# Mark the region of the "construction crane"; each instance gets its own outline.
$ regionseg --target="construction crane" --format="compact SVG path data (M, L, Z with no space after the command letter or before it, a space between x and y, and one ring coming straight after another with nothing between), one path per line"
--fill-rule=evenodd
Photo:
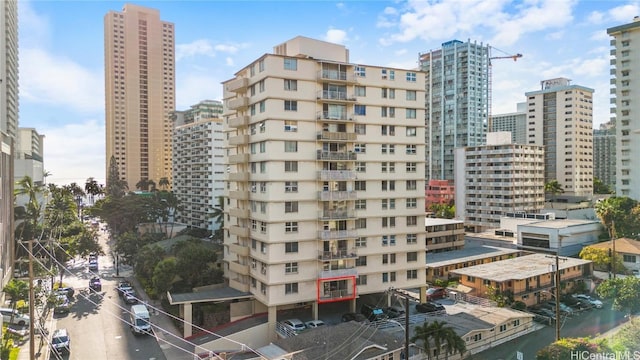
M513 59L513 61L517 61L517 59L522 57L523 55L519 53L513 55L509 55L505 52L496 48L490 47L489 46L488 80L488 106L487 110L488 116L488 130L492 128L492 60L503 59ZM491 56L492 50L497 50L501 52L506 55L500 56Z

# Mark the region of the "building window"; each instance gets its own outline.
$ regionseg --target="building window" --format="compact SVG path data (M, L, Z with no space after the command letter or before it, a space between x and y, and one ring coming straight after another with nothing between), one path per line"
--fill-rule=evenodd
M266 290L267 288L265 283L260 282L261 288L261 293L264 295L266 295Z
M406 183L406 190L416 190L417 188L417 184L416 180L407 180Z
M417 244L417 234L407 234L406 237L407 244Z
M289 274L298 273L298 263L296 262L292 262L290 263L286 263L285 266L285 274Z
M260 153L265 153L266 151L266 141L263 141L259 143L260 149Z
M417 261L417 252L409 252L406 254L407 260L407 262L413 262Z
M411 155L415 155L417 153L417 149L416 145L406 145L406 154Z
M297 152L298 148L297 145L297 141L285 141L284 144L284 151L287 152Z
M382 272L382 282L385 283L389 282L389 278L388 273L384 272L383 274Z
M259 92L261 92L261 93L265 91L265 81L263 80L262 79L259 83Z
M266 182L260 182L260 192L262 193L266 193Z
M288 79L284 79L284 90L289 91L297 91L297 80Z
M411 101L415 101L417 99L416 94L417 94L415 90L407 90L406 93L406 100Z
M298 165L297 161L285 161L285 172L298 172Z
M297 70L297 59L293 58L285 58L284 61L284 69L287 70Z
M297 294L298 292L298 283L286 283L285 286L285 294Z
M291 100L285 100L284 103L284 110L287 111L297 111L297 101Z
M365 256L360 256L356 259L355 264L357 266L367 266L367 257Z
M260 60L258 63L259 67L259 72L263 72L265 69L265 64L264 60Z
M285 243L285 253L297 253L298 251L298 242L289 242Z
M356 285L367 285L367 275L359 275L356 279Z
M416 82L416 73L414 72L407 72L406 75L406 81L409 82Z
M365 218L355 219L355 228L358 229L365 229L366 227L366 220Z
M354 114L357 115L366 115L366 105L355 105L354 108Z
M264 133L266 130L266 126L264 121L263 121L259 123L258 122L259 131L260 133Z
M366 153L366 144L362 143L358 143L354 145L354 152L357 153Z
M406 118L409 119L416 119L416 109L406 109Z
M366 77L366 68L363 66L355 66L355 71L354 69L355 75L355 76L360 77Z
M356 162L355 165L355 171L358 172L366 172L366 163L364 162Z
M366 199L357 199L355 202L355 209L358 210L366 210Z
M354 187L356 191L366 191L366 181L361 180L359 181L355 181Z
M406 130L406 136L409 137L415 137L417 134L417 128L415 127L407 127Z
M288 233L293 233L298 232L298 222L285 222L285 232Z
M364 97L366 96L366 87L364 86L355 86L355 96Z
M382 183L382 191L395 191L395 181L393 180L383 180Z
M266 161L262 161L261 163L260 161L260 173L266 173L266 167L267 163Z
M406 275L407 273L407 280L416 279L417 279L417 270L413 269L415 270L407 270Z
M354 129L356 134L359 135L366 135L366 125L364 124L355 124Z
M395 172L395 162L382 162L381 165L382 172L384 173L388 172L391 173Z
M395 126L391 125L382 125L381 129L381 133L383 136L387 136L387 135L391 136L395 136Z
M298 123L294 120L285 120L284 123L284 131L287 132L297 132Z
M636 256L634 255L627 255L623 254L623 262L634 263L636 262Z
M499 331L502 332L506 331L507 329L507 325L505 324L501 324L503 325L500 325Z
M298 202L296 201L288 201L286 202L285 203L285 213L297 213L298 211Z
M260 243L261 246L261 250L260 250L262 254L266 254L267 252L267 245L263 242ZM264 267L264 264L263 265Z
M417 217L415 216L407 216L406 221L407 226L416 226L417 224Z
M391 209L395 209L395 199L391 198L392 199L382 199L382 209L384 210Z
M384 228L391 227L395 227L395 217L382 217L382 227Z
M285 184L285 192L287 193L291 193L298 192L298 182L296 181L286 181Z
M406 201L406 208L409 209L413 209L417 208L417 199L415 198L407 198Z
M267 223L265 222L260 222L260 229L261 233L266 233L267 231Z
M409 173L415 173L417 170L417 163L413 162L407 162L406 165L406 172Z
M355 241L355 247L358 248L366 247L367 242L367 238L365 237L357 237Z

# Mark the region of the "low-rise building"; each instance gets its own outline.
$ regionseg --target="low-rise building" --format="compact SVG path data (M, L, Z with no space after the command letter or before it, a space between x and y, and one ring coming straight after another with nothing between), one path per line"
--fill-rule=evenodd
M492 289L497 290L504 294L511 293L514 301L521 301L530 306L550 298L550 292L554 287L554 271L556 261L554 256L537 253L520 257L450 271L452 275L459 276L461 285L471 288L470 295L487 298ZM559 262L560 276L563 292L568 291L577 283L583 281L591 276L593 272L592 261L573 258L562 257Z
M622 257L623 263L628 270L635 271L640 271L640 241L627 238L620 238L615 240L615 250L616 254ZM612 241L606 241L588 246L591 248L611 250L613 251L613 246ZM620 272L620 268L615 272Z
M427 252L436 253L462 249L465 241L464 239L465 233L464 226L464 222L460 220L436 218L425 217L426 243Z
M550 220L518 225L517 243L519 248L528 249L538 249L542 251L553 253L557 253L562 256L567 256L576 255L581 251L584 246L595 244L602 230L602 226L599 221L591 220L575 220L567 219L559 220Z

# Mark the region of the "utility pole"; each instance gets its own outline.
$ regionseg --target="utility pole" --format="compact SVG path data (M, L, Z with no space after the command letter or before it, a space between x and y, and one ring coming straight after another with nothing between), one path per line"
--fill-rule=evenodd
M405 355L404 359L407 360L409 359L409 315L410 297L409 295L398 290L399 289L391 288L388 290L396 295L405 298L405 322L404 326L405 338L405 349L404 351Z
M561 280L559 263L561 259L560 258L559 253L562 246L562 235L559 235L558 240L558 247L555 254L555 272L554 276L555 280L555 314L556 320L555 337L556 341L560 340L561 336L560 332L561 328L560 315L560 298L561 294L560 289ZM564 258L561 260L565 261L568 259Z
M34 327L35 312L34 309L35 303L34 288L33 251L33 239L28 241L29 259L29 320L29 348L30 360L35 360L35 350Z

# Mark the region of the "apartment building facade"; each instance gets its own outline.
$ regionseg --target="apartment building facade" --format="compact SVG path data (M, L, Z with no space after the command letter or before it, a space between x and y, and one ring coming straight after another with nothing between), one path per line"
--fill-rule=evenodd
M640 82L640 62L636 55L640 48L640 19L637 15L632 22L607 29L607 33L611 36L611 70L612 80L611 113L616 116L611 118L615 123L616 147L616 196L627 196L637 200L640 199L640 157L636 156L640 150L640 137L637 132L640 127L640 102L636 100Z
M265 54L237 72L233 78L224 82L225 138L228 166L225 212L225 274L231 288L252 293L257 301L268 308L269 323L275 325L276 309L297 304L311 304L315 317L323 303L348 301L355 311L355 298L360 294L383 292L390 287L407 288L424 286L425 230L422 221L424 215L424 72L349 63L349 52L344 46L302 37L297 37L275 47L273 54Z
M12 277L14 253L14 204L13 200L14 180L14 150L18 126L19 107L18 86L18 0L7 0L0 4L0 59L0 205L0 270L0 286L4 287Z
M442 48L419 55L419 68L426 73L426 120L427 130L425 140L426 145L427 180L433 179L454 180L454 149L467 146L476 146L484 144L487 124L489 87L489 46L477 42L453 40L442 44Z
M507 131L511 133L511 139L513 144L527 144L526 135L526 120L527 118L526 103L517 103L517 111L512 113L496 114L491 116L491 122L488 129L488 132L503 132Z
M541 90L524 93L527 98L527 144L544 146L545 156L545 165L544 178L545 184L556 179L563 189L563 196L577 197L591 199L593 191L593 89L578 85L572 85L568 78L557 78L541 81Z
M44 170L43 166L44 146L44 140L45 136L38 133L36 129L32 128L25 128L19 127L16 140L15 153L14 176L14 181L18 181L25 176L29 176L35 184L41 185L44 184Z
M517 144L511 143L511 135L508 131L487 134L487 145L456 149L457 166L456 177L456 214L458 218L464 219L465 225L470 231L479 232L500 227L500 220L507 212L536 212L544 208L544 156L545 152L542 146Z
M594 177L600 179L604 185L608 185L612 191L616 189L616 142L615 127L612 121L604 124L601 124L600 129L593 129L593 147Z
M213 231L218 228L212 217L212 209L219 205L219 197L224 195L224 177L225 167L223 142L224 138L222 114L224 109L221 101L209 100L204 100L185 111L177 111L173 114L175 127L173 137L173 177L172 190L182 206L176 217L177 222L193 227Z
M167 178L171 183L172 173L172 153L171 140L173 129L171 115L175 108L175 49L174 24L161 20L158 10L130 4L125 4L122 12L111 11L104 17L105 57L106 137L106 173L109 174L110 158L114 157L121 177L127 182L129 189L133 191L140 180L153 180L157 185L162 178Z

